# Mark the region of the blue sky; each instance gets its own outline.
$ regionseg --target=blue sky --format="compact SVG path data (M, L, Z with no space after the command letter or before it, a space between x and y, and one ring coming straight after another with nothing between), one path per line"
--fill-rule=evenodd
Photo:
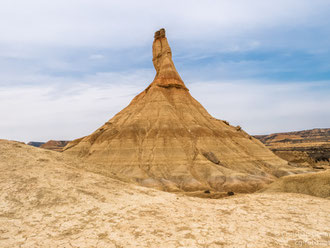
M152 63L151 50L154 32L161 27L166 28L168 39L172 49L175 65L192 94L216 118L225 119L234 125L241 125L250 135L330 126L330 0L296 0L258 1L254 0L158 1L61 0L49 2L38 0L25 1L2 0L0 12L0 114L0 138L28 141L43 141L51 139L74 139L91 133L129 103L131 99L151 82L155 74Z

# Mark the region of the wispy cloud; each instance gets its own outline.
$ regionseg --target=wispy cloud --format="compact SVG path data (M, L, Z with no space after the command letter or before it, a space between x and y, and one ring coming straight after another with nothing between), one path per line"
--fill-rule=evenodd
M299 130L320 127L328 127L330 122L330 117L329 113L330 105L330 100L328 96L328 91L319 90L329 88L330 81L304 82L260 81L239 80L235 81L199 82L194 83L189 87L192 94L198 96L198 100L204 105L213 116L225 119L236 125L240 125L247 131L252 134L264 134L274 132L280 132L294 130Z
M226 119L242 126L251 133L260 133L308 128L330 125L329 115L330 75L330 16L330 2L326 0L279 0L275 2L252 0L228 1L224 0L142 1L77 0L45 2L41 0L22 1L16 0L2 0L0 11L0 115L7 117L0 121L0 138L24 140L71 139L88 134L127 104L135 94L143 90L154 78L154 71L151 59L151 44L154 31L165 26L177 68L194 96L216 117Z
M139 72L130 76L124 75L104 74L100 74L83 78L80 82L75 80L70 82L69 78L64 82L70 85L68 88L63 82L56 82L45 84L38 84L23 86L0 86L0 97L1 101L0 110L1 115L5 117L0 123L0 138L28 141L33 140L66 139L72 139L86 135L108 120L112 116L126 106L133 97L140 91L144 81Z
M283 0L277 0L276 4L266 1L252 0L248 1L242 0L234 1L214 0L198 1L194 0L178 1L170 0L165 3L161 1L149 1L145 0L137 1L130 0L120 1L94 0L96 1L79 0L46 2L41 0L22 1L16 0L3 0L0 12L1 20L0 29L7 34L1 37L1 41L16 42L35 42L41 44L49 43L71 45L82 45L127 46L134 42L147 42L155 29L161 26L165 26L171 30L171 36L185 39L190 38L201 39L206 34L208 39L221 38L243 34L262 29L270 29L288 27L295 28L302 25L307 27L324 24L319 16L326 15L330 3L326 0L293 0L289 1Z
M80 82L67 80L68 87L61 83L55 81L51 84L23 86L0 86L0 97L1 101L0 112L5 117L0 124L0 137L9 139L26 140L72 139L87 135L96 129L115 114L128 105L132 98L146 87L145 72L138 71L129 75L125 73L121 74L99 74L82 78ZM187 84L192 95L205 106L208 111L215 117L228 120L232 125L241 125L244 129L252 134L256 134L319 127L326 127L330 122L329 110L330 106L330 101L326 93L317 89L327 86L330 82L299 82L287 84L283 82L260 82L245 80L233 81L193 82Z
M89 58L93 60L105 59L104 58L106 57L104 55L100 54L92 54L92 56L91 54Z

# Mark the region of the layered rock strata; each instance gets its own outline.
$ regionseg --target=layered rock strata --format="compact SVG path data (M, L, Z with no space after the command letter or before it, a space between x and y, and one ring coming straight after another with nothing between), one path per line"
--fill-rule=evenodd
M142 185L169 191L192 191L209 189L219 191L253 192L276 178L275 176L289 174L292 169L287 162L276 156L258 140L250 136L240 128L231 126L226 122L212 117L201 104L190 95L189 91L177 71L172 60L172 53L165 34L165 30L161 29L155 33L153 45L153 63L156 70L156 75L152 83L132 100L130 104L102 126L90 135L70 142L65 148L65 153L80 157L93 164L92 170L124 180L136 182Z

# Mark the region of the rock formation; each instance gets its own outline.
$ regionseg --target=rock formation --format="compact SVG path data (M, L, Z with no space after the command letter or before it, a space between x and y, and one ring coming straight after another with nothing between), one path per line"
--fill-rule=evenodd
M320 168L326 166L330 166L330 128L326 129L316 129L282 133L276 133L268 135L256 135L255 137L264 143L268 147L277 155L282 158L292 163L299 164L305 166L311 166L315 168Z
M64 147L68 144L69 141L61 141L53 140L49 140L49 141L41 145L40 147L46 149L57 151L62 151Z
M44 142L39 142L31 141L26 144L28 145L36 147L39 147L44 144L46 143Z
M130 104L102 126L90 135L70 142L64 149L64 153L80 157L93 164L90 170L109 175L123 180L136 182L142 185L170 191L182 190L186 191L207 190L243 192L249 192L257 190L273 180L276 175L286 175L291 168L288 163L275 155L258 140L245 133L241 128L236 128L221 120L214 118L205 110L201 104L192 97L177 71L172 60L172 53L165 34L165 29L160 29L155 35L153 45L153 63L156 70L156 75L152 83L143 91L132 100Z

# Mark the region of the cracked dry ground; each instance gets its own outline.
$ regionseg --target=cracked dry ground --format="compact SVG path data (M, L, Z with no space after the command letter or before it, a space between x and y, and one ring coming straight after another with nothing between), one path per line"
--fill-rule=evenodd
M327 247L330 243L330 200L304 195L282 193L238 195L221 199L202 199L173 194L128 184L77 168L77 162L65 157L59 153L27 146L23 144L1 140L0 145L0 247L172 247Z

